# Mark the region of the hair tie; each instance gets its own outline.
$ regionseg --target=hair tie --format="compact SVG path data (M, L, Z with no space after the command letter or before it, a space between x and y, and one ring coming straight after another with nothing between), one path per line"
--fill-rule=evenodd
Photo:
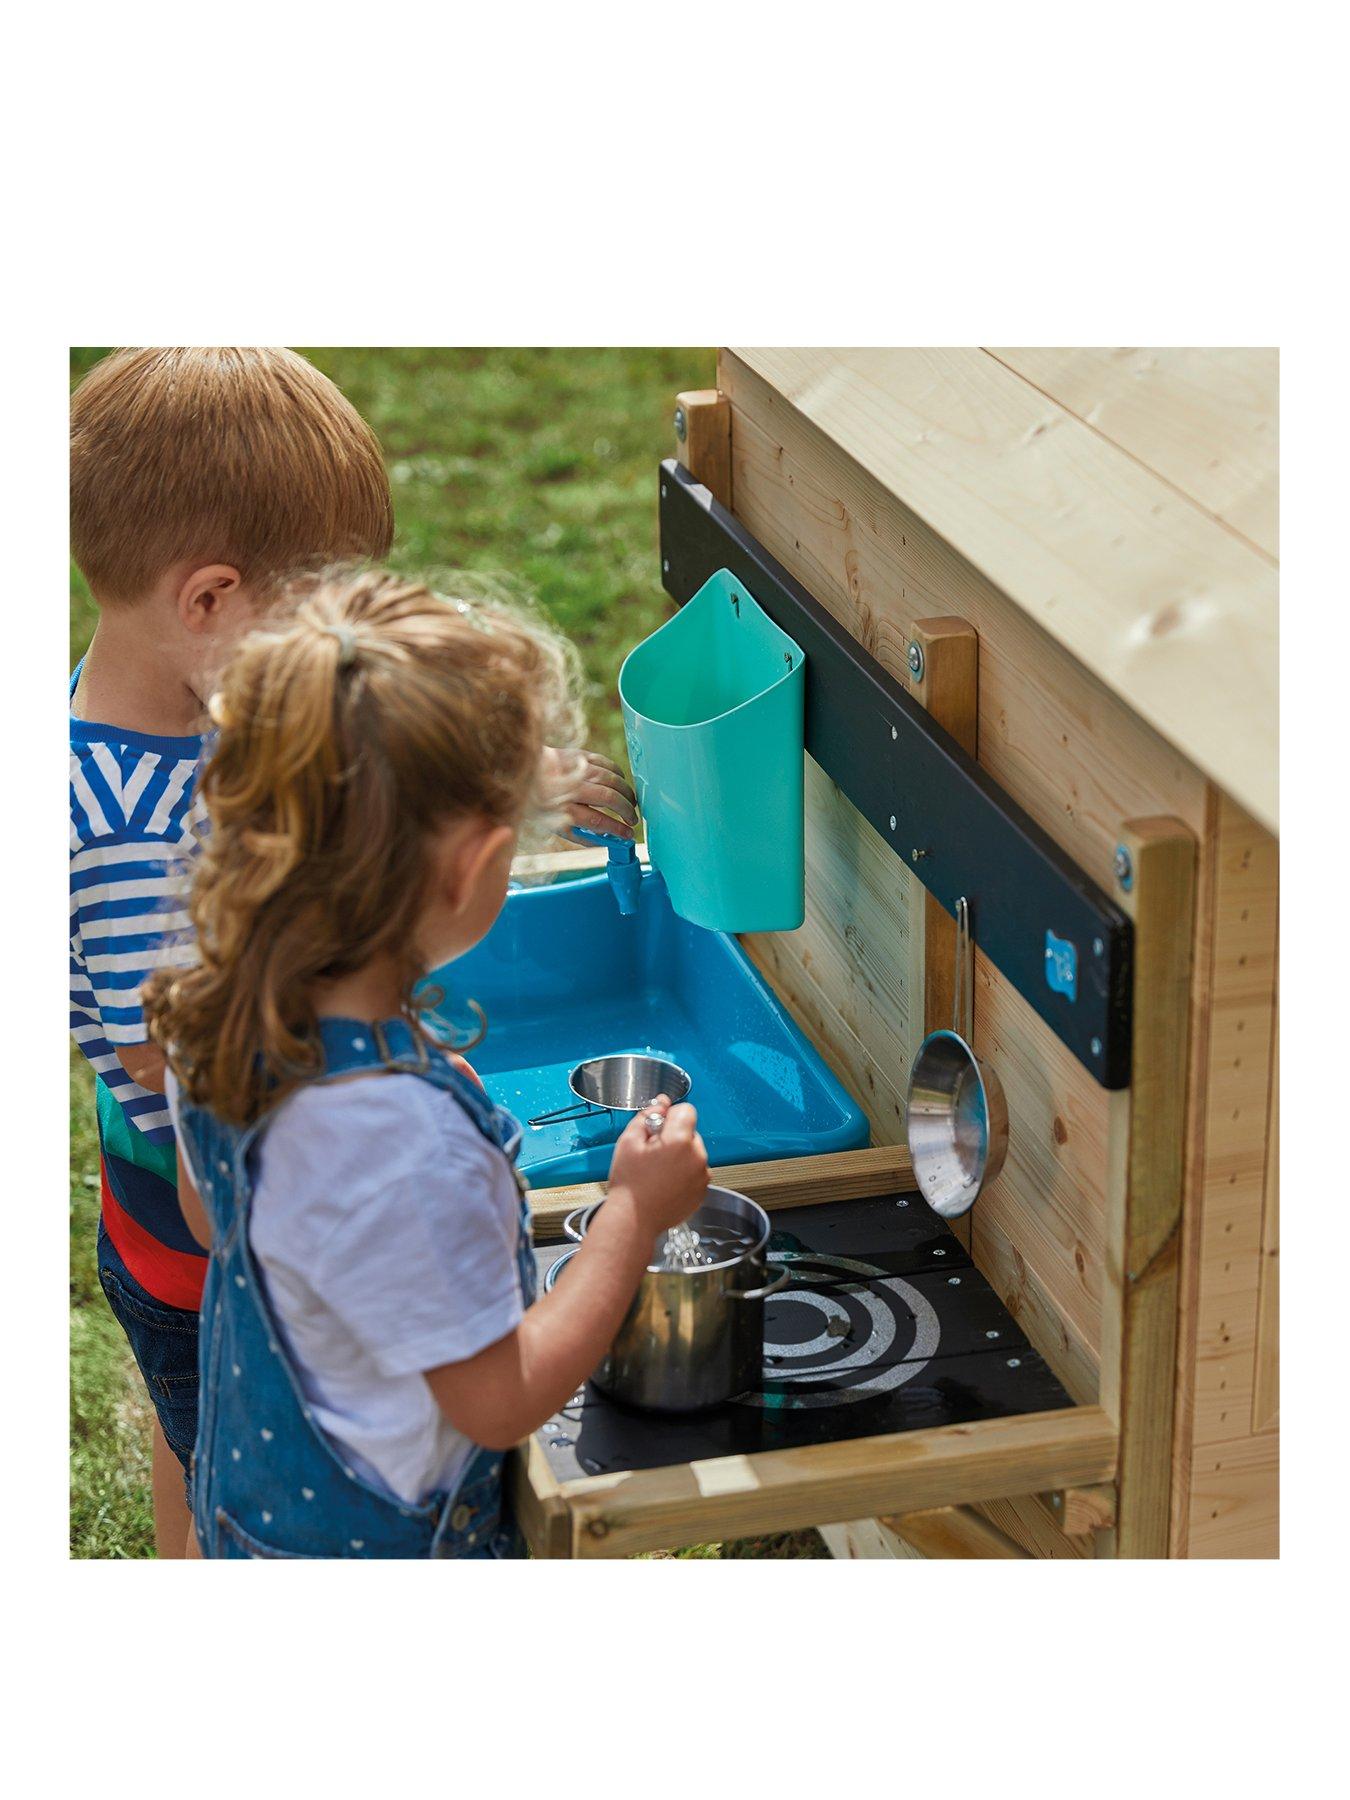
M339 645L338 668L344 668L351 664L355 658L357 645L354 632L350 627L338 625L326 625L320 628L324 634L335 638Z

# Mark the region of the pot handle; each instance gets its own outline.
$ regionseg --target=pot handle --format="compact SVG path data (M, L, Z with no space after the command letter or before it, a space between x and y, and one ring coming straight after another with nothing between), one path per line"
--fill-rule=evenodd
M562 1268L577 1255L577 1250L573 1248L563 1253L549 1268L546 1272L543 1285L546 1293L552 1292Z
M584 1206L579 1206L569 1213L563 1221L562 1229L565 1236L575 1243L580 1244L583 1240L583 1234L579 1227L579 1222L588 1209Z
M761 1287L749 1290L727 1290L724 1295L727 1300L748 1301L760 1300L781 1290L789 1281L791 1272L789 1267L783 1266L771 1281Z

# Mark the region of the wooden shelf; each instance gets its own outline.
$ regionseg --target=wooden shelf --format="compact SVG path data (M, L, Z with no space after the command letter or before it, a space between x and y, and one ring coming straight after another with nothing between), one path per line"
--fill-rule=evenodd
M1038 1490L1110 1481L1115 1473L1117 1437L1109 1417L1098 1407L1080 1407L976 1423L591 1477L556 1483L540 1445L533 1439L514 1455L513 1488L518 1516L534 1554L541 1557L616 1557L695 1543L1025 1495Z

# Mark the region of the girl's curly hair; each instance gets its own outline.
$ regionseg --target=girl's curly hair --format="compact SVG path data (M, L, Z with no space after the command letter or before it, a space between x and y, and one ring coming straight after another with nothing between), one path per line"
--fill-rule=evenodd
M208 820L190 902L199 959L190 969L158 971L142 996L151 1034L165 1049L187 1096L233 1124L251 1123L318 1067L315 986L392 953L401 972L405 1010L415 1017L414 986L421 976L413 935L425 899L430 834L455 817L473 814L518 825L545 800L537 791L542 747L579 741L576 654L551 632L516 611L438 596L420 582L378 570L331 570L293 583L277 617L242 641L228 663L210 710L219 730L199 780Z

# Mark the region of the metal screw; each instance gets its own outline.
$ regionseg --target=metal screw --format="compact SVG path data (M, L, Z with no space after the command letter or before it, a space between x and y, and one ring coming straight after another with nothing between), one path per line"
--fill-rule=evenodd
M1103 940L1099 937L1093 939L1093 950L1095 955L1099 957L1103 955L1105 951L1105 946Z
M960 1285L961 1281L961 1277L955 1277L948 1278L948 1285Z
M670 567L670 563L668 559L663 559L663 563L662 565L664 573L669 573Z
M667 489L665 484L663 483L660 488L660 494L663 499L667 496Z
M1113 866L1115 875L1122 888L1127 892L1131 889L1133 881L1133 868L1131 855L1125 845L1118 845L1114 853Z
M896 727L892 725L891 730L891 735L892 741L896 741L898 738L898 731Z
M1006 1365L1010 1368L1016 1368L1020 1366L1020 1358L1009 1358Z
M922 680L924 672L924 657L922 648L917 642L911 641L908 646L907 655L908 666L916 682Z
M678 440L684 442L687 436L687 420L685 410L682 406L677 406L674 416L674 426Z
M995 1329L986 1330L986 1339L995 1340L1001 1335L999 1331Z
M934 1256L942 1257L946 1255L945 1248L935 1248L933 1252Z
M897 826L897 819L896 815L890 815L889 823L891 831L895 831Z
M1102 1052L1102 1044L1099 1038L1093 1037L1090 1042L1090 1048L1091 1054L1095 1057L1099 1057Z
M914 848L911 853L911 861L916 864L928 854L927 850L918 848Z
M1052 1505L1056 1508L1062 1507L1062 1496L1057 1492L1052 1495Z
M907 1199L901 1198L895 1202L897 1208L907 1208L908 1204Z

